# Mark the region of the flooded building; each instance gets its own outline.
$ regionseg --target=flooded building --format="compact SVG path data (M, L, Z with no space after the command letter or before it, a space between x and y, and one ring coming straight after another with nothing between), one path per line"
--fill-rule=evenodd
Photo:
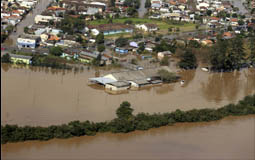
M89 78L89 81L93 83L99 84L104 86L106 90L117 91L122 91L130 89L138 89L142 87L150 86L158 84L162 84L161 78L160 77L158 73L159 70L163 69L168 71L171 72L170 68L168 67L157 67L159 68L147 69L132 71L127 71L117 72L111 73L101 77L91 78Z

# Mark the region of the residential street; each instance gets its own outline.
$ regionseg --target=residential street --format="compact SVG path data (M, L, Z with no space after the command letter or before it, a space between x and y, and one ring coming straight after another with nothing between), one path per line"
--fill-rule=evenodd
M52 0L40 0L33 10L16 26L16 32L12 32L8 38L5 42L4 45L7 46L16 46L16 41L19 35L21 35L24 31L24 27L34 24L34 19L36 15L40 14L45 10Z

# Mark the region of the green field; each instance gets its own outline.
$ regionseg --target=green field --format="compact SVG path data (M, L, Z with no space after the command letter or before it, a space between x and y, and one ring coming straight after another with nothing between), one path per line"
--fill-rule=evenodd
M173 24L169 21L158 20L145 18L141 19L142 18L121 18L119 19L113 19L112 22L115 23L123 23L127 20L131 20L133 23L134 24L139 24L148 23L157 24L159 28L159 32L167 32L168 30L168 28L172 27L174 28L179 27L181 32L184 31L190 31L195 30L195 24L191 23L179 24ZM90 21L89 24L92 25L107 24L108 22L108 20L106 19L100 19L102 20L98 20Z

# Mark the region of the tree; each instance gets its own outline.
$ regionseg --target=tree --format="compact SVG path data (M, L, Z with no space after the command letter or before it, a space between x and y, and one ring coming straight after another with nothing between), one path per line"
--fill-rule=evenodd
M176 40L174 40L169 43L168 43L164 40L163 40L159 43L161 44L156 44L156 45L153 49L153 51L157 52L170 51L173 53L175 53L175 51L177 47L177 45L176 47L177 43Z
M168 32L172 32L173 31L172 27L169 27L168 30Z
M162 69L158 71L158 73L162 81L165 82L169 83L176 82L179 78L179 77L175 75L177 74L168 71L164 69Z
M165 57L160 61L160 65L164 66L168 66L169 65L169 61L167 56L163 56Z
M145 50L145 46L144 42L140 42L138 45L139 47L137 51L139 52L137 53L140 53L144 51Z
M92 64L96 66L100 66L102 57L101 53L99 54L98 55L95 59L92 60Z
M53 55L58 56L62 55L63 51L61 47L57 46L58 47L52 47L49 49L49 53Z
M128 19L129 20L125 20L124 23L125 24L132 24L134 22L132 20Z
M85 27L85 21L82 19L78 18L74 18L67 15L65 15L64 19L61 20L60 23L57 23L57 27L58 27L62 30L63 30L64 33L67 33L72 35L73 33L78 32L84 29Z
M212 12L211 10L207 10L206 14L209 16L211 16Z
M181 55L180 60L178 64L180 68L187 69L193 69L197 68L197 61L195 55L189 50L191 49L186 49L186 51Z
M102 32L100 33L96 36L96 43L99 44L103 44L104 42L104 34Z
M98 53L99 51L100 53L104 51L105 49L105 48L104 44L101 44L97 46Z
M124 102L123 101L121 105L120 103L120 107L116 110L116 114L119 119L128 119L134 115L132 115L133 109L129 106L131 106L129 102L125 101Z
M132 60L131 58L131 64L137 65L138 64L137 59L133 58Z
M233 31L232 26L229 25L227 29L229 31Z
M146 0L145 4L145 8L150 8L151 6L151 0Z
M82 37L80 36L82 35L78 35L77 39L76 37L76 42L82 43L83 41Z
M252 63L255 64L255 44L254 46L255 42L255 35L253 35L249 38L249 42L250 54L249 58Z
M242 63L246 56L246 54L244 50L244 46L242 37L241 36L237 36L231 40L229 52L228 56L229 62L231 65L231 69L235 69L235 68L239 69L240 68Z
M201 45L198 41L194 40L190 40L188 46L194 48L200 48L201 46Z
M239 16L235 13L233 14L232 15L233 18L237 18Z
M49 24L52 25L54 25L54 21L53 20L49 20Z
M110 8L111 7L115 7L115 0L110 0L109 3Z
M197 25L195 27L197 31L199 29L199 25Z
M240 25L244 25L246 23L242 20L239 20L238 23Z
M128 43L128 39L127 38L119 37L120 38L116 39L115 44L117 47L123 47Z
M1 62L6 63L11 63L11 58L9 54L7 53L8 54L4 54L1 58Z
M132 16L134 16L137 12L137 10L136 9L132 7L128 7L126 11L127 13L127 15Z
M28 27L24 27L24 33L28 33L29 28Z

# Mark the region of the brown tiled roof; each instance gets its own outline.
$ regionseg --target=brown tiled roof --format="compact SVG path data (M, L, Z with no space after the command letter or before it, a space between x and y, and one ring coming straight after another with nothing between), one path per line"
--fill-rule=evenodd
M64 8L59 7L55 6L53 6L46 9L50 10L54 10L52 11L61 10L67 10Z

